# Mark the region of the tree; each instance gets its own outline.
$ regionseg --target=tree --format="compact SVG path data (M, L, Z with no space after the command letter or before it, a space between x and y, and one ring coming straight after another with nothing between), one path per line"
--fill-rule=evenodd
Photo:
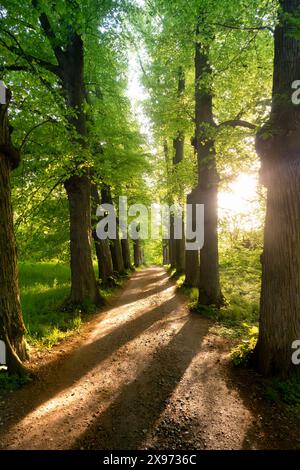
M98 238L96 231L97 219L96 214L97 208L100 204L100 198L97 186L94 182L92 185L92 211L91 215L92 221L92 230L93 236L98 265L98 274L104 285L106 285L112 281L113 271L113 265L109 242L109 240L107 239L102 240Z
M23 321L20 300L16 247L13 223L13 214L11 200L10 174L13 169L17 168L20 162L20 157L19 153L13 146L11 140L10 131L8 123L7 110L10 99L10 93L7 89L6 98L7 104L0 104L0 221L0 251L1 255L0 260L0 283L1 287L0 296L0 339L5 342L6 348L8 371L15 373L24 373L25 369L21 362L27 358L27 351L24 337L25 331L25 327Z
M199 203L204 204L204 245L200 252L199 300L197 301L202 305L213 305L220 307L223 302L223 297L221 292L219 270L218 237L217 230L218 226L217 205L217 198L219 178L217 173L215 145L213 135L214 122L213 111L212 82L212 70L209 60L209 56L211 37L204 39L202 44L199 34L204 21L201 14L199 17L196 33L195 56L195 146L198 162Z
M265 75L269 70L266 66L270 32L265 23L269 21L270 2L259 0L251 3L251 8L242 1L221 1L213 4L208 0L197 0L186 2L179 0L167 3L162 0L155 0L149 6L149 18L143 34L151 60L148 67L144 65L145 75L144 82L151 94L147 110L154 124L155 139L169 145L171 138L181 129L185 136L185 160L182 166L180 162L170 178L170 170L165 166L167 174L162 181L167 184L169 190L161 191L162 199L169 200L179 195L176 191L180 188L181 195L180 203L187 197L187 203L205 203L205 244L201 251L202 267L197 276L198 256L196 251L186 252L186 283L194 286L200 276L200 287L199 304L218 305L222 302L219 277L217 193L222 176L241 168L247 156L238 151L237 142L243 140L245 148L260 116L256 103L261 95L259 90L265 88ZM174 77L180 66L184 68L186 79L186 89L183 101L174 96ZM170 242L170 263L175 266L177 262ZM152 34L146 28L153 23L160 25ZM194 152L189 143L194 142ZM243 134L238 128L247 129ZM259 37L258 31L265 31Z
M16 2L4 4L7 13L2 21L4 23L2 45L8 51L8 63L4 64L7 69L17 70L15 63L11 63L12 57L16 60L20 61L22 70L34 70L38 67L48 74L55 76L69 111L67 116L67 120L70 127L70 138L77 146L74 156L64 183L69 202L70 224L71 283L70 301L76 303L82 303L87 300L98 305L101 301L92 264L91 240L90 201L91 188L90 177L90 169L86 160L87 146L87 124L86 101L87 91L85 83L84 44L84 36L83 32L87 25L92 29L91 12L72 2L65 3L59 2L54 10L48 7L45 3L38 0L31 0L22 13ZM26 17L26 25L30 24L30 28L24 26L22 21L17 25L11 24L10 15L11 9L17 17ZM94 13L97 9L97 2L91 2L89 6ZM33 43L36 46L33 55L29 50ZM39 23L39 31L33 23L37 19ZM49 86L49 81L43 77L43 82ZM104 10L100 12L104 15L108 12ZM97 21L92 24L98 26Z
M300 39L298 29L300 4L300 0L280 0L279 18L274 37L275 50L272 107L268 122L257 133L256 147L261 160L261 179L267 190L267 205L264 236L264 246L262 258L262 276L259 336L255 354L258 369L265 375L276 374L284 376L294 371L299 374L299 368L294 365L291 359L293 342L300 338L300 201L300 142L299 138L300 126L300 108L292 103L292 83L300 78Z
M119 223L117 218L116 237L117 238L109 240L114 272L117 274L123 274L125 270L120 237L119 230ZM101 191L101 202L104 204L108 204L113 205L111 190L110 186L103 184Z
M122 254L123 258L124 266L125 270L129 270L131 267L131 261L130 246L129 239L127 238L122 238L121 241Z
M184 225L184 220L182 220L182 238L180 239L174 240L175 256L175 265L177 273L183 273L185 269L185 248ZM184 160L184 142L185 138L183 130L178 130L176 138L173 141L173 145L175 153L173 160L174 167ZM179 66L178 75L178 98L181 98L185 91L185 76L183 68ZM184 188L180 188L180 194L184 193Z

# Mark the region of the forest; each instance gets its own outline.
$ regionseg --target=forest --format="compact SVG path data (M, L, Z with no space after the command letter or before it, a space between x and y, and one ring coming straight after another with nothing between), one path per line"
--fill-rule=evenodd
M299 428L300 412L300 0L67 0L0 0L0 450L173 450L300 450Z

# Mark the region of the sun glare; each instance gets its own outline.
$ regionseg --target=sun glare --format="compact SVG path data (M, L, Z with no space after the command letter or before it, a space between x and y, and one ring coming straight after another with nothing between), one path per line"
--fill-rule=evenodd
M261 214L262 212L259 199L258 188L258 175L251 173L242 173L230 184L227 190L220 191L218 196L219 214L220 219L227 219L231 225L237 226L237 224L242 228L247 230L256 228L261 225Z

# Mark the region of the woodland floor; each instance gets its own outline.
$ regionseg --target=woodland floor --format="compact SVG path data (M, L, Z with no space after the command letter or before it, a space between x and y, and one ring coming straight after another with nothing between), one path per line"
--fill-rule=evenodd
M5 449L264 449L285 449L300 448L299 424L279 406L261 397L261 378L252 371L232 368L229 357L231 342L210 332L211 321L188 311L185 298L181 296L163 268L152 267L136 272L107 308L81 327L79 332L48 352L34 352L30 364L37 376L35 380L21 389L1 398L0 415L0 448Z

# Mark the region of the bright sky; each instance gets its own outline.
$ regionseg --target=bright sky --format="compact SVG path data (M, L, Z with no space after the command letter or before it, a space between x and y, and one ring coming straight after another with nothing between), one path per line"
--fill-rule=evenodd
M128 82L128 86L127 95L131 101L132 110L136 117L139 123L140 127L142 133L146 135L149 144L151 145L152 141L151 128L151 124L148 118L145 114L143 108L143 102L147 97L147 92L142 85L140 80L141 68L138 57L136 52L131 51L129 54L129 65Z
M220 218L229 217L233 219L232 225L237 222L244 228L247 229L258 228L261 224L261 212L258 191L258 175L251 173L241 173L229 186L228 190L224 191L220 191L218 196L219 212Z

